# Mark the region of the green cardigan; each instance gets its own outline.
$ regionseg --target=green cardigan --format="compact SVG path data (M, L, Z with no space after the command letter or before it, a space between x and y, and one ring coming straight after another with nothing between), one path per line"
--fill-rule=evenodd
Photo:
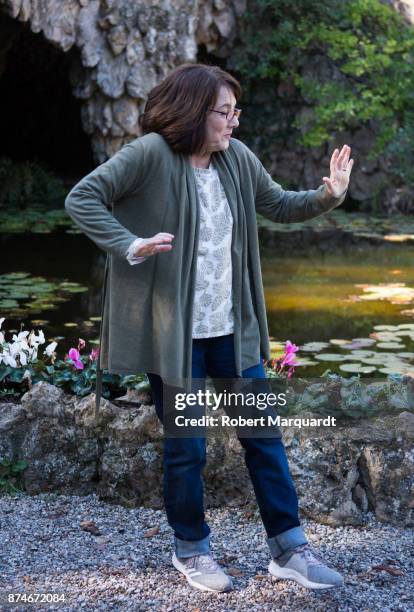
M81 230L110 256L107 262L107 289L104 293L104 311L101 327L101 367L111 373L127 373L150 372L158 374L169 384L187 387L192 371L192 318L199 230L199 206L194 173L188 156L174 153L162 135L151 133L134 140L76 184L67 197L65 203L66 210ZM256 212L277 223L298 222L318 216L338 206L344 198L332 198L323 184L318 190L296 192L283 190L270 176L254 153L239 140L232 138L227 151L214 153L213 158L234 218L232 244L234 328L234 343L237 374L259 362L261 355L270 360L268 332L260 263ZM136 237L150 237L159 232L169 232L175 236L172 250L149 257L139 265L131 266L126 259L127 249Z

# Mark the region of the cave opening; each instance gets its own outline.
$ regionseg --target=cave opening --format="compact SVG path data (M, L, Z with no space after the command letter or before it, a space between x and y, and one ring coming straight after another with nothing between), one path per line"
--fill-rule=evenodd
M66 181L71 182L90 171L95 167L89 138L82 129L81 120L81 101L73 97L69 77L69 70L77 50L71 50L65 53L47 41L41 33L34 34L27 23L21 23L0 12L0 98L1 102L0 123L0 158L6 157L17 163L27 161L36 162Z

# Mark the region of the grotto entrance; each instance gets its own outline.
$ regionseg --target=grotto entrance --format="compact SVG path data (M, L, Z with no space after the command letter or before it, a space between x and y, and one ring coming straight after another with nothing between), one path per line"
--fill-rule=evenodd
M0 158L9 158L16 163L28 161L37 162L66 181L72 182L92 169L95 165L88 136L83 132L80 112L81 102L73 97L69 77L69 72L76 50L65 53L44 39L42 33L34 34L30 29L29 25L18 22L0 12Z

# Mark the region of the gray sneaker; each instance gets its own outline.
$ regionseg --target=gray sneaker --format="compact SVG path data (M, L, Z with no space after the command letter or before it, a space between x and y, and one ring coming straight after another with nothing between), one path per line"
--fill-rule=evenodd
M184 574L190 585L203 591L207 591L224 592L233 589L233 584L229 576L223 570L217 562L208 554L203 554L194 556L187 558L177 557L174 552L172 559L173 564L175 568Z
M317 589L330 588L343 585L343 578L339 573L325 565L323 559L315 552L311 548L308 544L302 544L284 553L276 559L272 560L269 565L269 572L274 576L281 579L293 579L303 586L308 588Z

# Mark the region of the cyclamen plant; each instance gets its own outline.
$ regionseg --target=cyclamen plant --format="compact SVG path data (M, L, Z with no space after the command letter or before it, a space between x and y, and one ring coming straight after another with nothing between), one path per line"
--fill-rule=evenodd
M5 317L0 318L0 364L4 363L7 367L16 368L26 366L37 361L38 355L39 345L44 344L45 340L44 334L41 329L37 335L33 329L29 334L29 331L22 331L17 334L13 334L12 338L13 342L11 343L6 342L4 334L1 330ZM54 352L57 346L57 342L53 341L44 348L44 357L50 358L52 364L56 356Z
M39 381L45 381L64 388L64 390L83 396L93 392L95 388L97 359L99 354L99 348L94 348L87 354L81 354L86 346L85 340L79 338L77 348L72 346L63 360L57 358L56 350L58 343L54 341L50 342L40 354L39 346L46 343L44 331L22 331L12 336L12 342L7 342L4 334L1 330L5 317L0 318L0 395L19 395ZM124 393L127 388L141 388L147 384L146 376L142 373L135 376L120 377L114 374L103 374L103 397L115 397Z
M296 367L299 363L296 359L296 353L299 347L288 340L285 345L285 351L282 357L278 359L273 359L267 362L268 372L267 371L269 377L285 378L290 379L294 372Z

